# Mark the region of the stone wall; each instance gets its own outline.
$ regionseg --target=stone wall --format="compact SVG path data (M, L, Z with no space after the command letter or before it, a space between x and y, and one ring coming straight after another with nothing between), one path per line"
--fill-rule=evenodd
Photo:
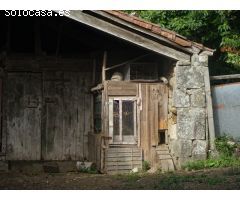
M207 155L208 145L207 129L206 120L207 122L206 104L205 85L204 76L205 70L208 65L208 55L200 55L194 54L191 59L191 61L178 61L174 70L173 76L170 80L169 105L168 127L169 143L176 167L179 168L187 162L193 160L206 159Z

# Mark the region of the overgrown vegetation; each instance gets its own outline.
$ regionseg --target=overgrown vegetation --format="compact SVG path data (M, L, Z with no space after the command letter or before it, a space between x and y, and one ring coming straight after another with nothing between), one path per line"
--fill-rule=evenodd
M216 150L217 150L219 154L218 158L211 158L211 157L206 160L201 160L190 162L189 162L184 166L182 167L185 169L192 170L196 170L212 168L227 167L240 167L240 159L234 155L235 149L237 148L237 144L234 142L232 138L226 135L216 138L215 142Z
M149 170L150 169L150 165L148 161L143 161L142 167L142 171L145 172Z
M240 159L233 157L218 157L220 158L210 159L212 158L205 160L201 160L190 162L189 162L182 168L189 170L194 170L207 169L211 168L228 167L240 167Z
M216 138L215 143L216 148L218 152L219 152L221 156L225 157L229 157L233 156L234 151L237 146L235 142L234 142L232 138L226 135Z
M239 73L240 71L240 11L223 11L225 10L217 11L204 11L206 10L198 11L161 11L153 10L155 11L148 10L140 11L142 10L134 11L126 11L129 13L134 13L141 18L152 22L160 25L161 27L169 29L178 33L192 40L203 44L206 46L216 50L213 57L210 59L209 64L210 73L213 75L233 73Z

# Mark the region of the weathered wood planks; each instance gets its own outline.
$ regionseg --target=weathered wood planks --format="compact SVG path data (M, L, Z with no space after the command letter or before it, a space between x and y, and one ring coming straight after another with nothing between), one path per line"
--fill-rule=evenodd
M43 160L83 160L88 157L88 134L92 129L92 124L91 97L90 93L87 92L90 85L90 78L91 74L87 74L74 72L60 72L45 72L43 81L44 91L43 95L44 97L44 114L43 133L42 156Z
M6 105L4 106L6 114L5 119L7 122L6 133L7 131L7 160L39 160L41 155L41 117L41 74L37 73L8 73L6 88L7 90L7 98Z

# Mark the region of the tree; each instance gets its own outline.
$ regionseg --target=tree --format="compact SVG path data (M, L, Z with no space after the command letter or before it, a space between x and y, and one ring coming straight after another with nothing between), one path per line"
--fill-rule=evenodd
M210 48L216 49L214 56L210 58L209 65L210 73L213 75L219 74L240 73L240 11L224 11L219 11L134 11L138 16L148 21L158 24L162 27L172 30L194 41L201 43L206 46ZM133 11L127 11L128 13L132 13Z

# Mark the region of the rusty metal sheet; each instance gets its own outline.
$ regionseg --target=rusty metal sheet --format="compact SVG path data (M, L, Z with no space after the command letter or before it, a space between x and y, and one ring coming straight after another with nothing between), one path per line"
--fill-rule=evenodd
M236 139L240 139L240 82L236 83L226 84L214 86L212 88L213 105L214 117L214 119L216 136L221 136L225 134L229 135L235 138Z

